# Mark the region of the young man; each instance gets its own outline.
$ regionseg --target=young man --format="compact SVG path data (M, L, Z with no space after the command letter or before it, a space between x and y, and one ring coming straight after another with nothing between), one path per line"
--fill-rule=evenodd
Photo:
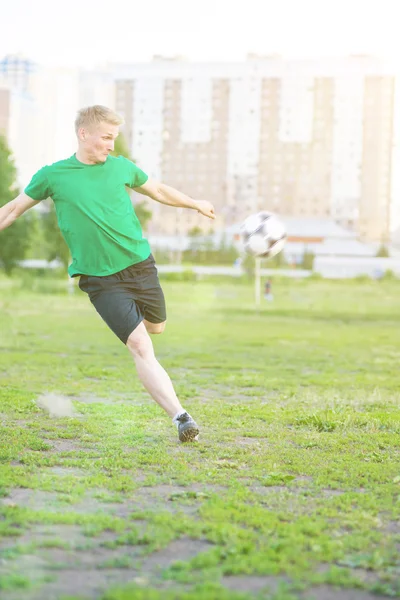
M71 252L72 262L68 270L71 277L80 276L79 287L87 294L99 314L132 354L140 380L152 397L167 413L178 428L179 439L183 442L195 440L199 432L197 424L181 405L168 375L155 357L149 333L158 335L164 331L166 316L165 301L148 241L143 238L140 224L135 214L126 186L159 202L174 207L190 208L211 219L215 218L213 205L208 201L194 200L175 189L151 179L127 158L110 156L123 119L106 107L98 105L79 110L75 123L78 145L77 152L69 158L44 167L35 174L23 193L0 209L0 230L5 229L27 210L48 197L53 199L60 229Z

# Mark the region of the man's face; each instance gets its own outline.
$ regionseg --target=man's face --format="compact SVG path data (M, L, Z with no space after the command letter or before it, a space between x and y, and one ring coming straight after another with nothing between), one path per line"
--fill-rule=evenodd
M114 151L114 143L119 133L119 126L110 124L104 122L96 126L89 129L81 129L79 137L81 143L88 158L94 163L100 163L105 162L110 152Z

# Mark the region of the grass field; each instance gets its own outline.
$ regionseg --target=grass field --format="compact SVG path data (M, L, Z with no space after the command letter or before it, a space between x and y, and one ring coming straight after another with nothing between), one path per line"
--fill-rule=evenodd
M15 281L0 280L0 597L9 600L97 599L106 600L217 600L259 598L278 599L365 600L377 597L400 597L400 282L347 283L315 281L274 282L275 301L255 313L251 286L222 283L164 283L170 316L165 335L153 338L160 362L168 369L182 402L203 428L198 444L180 445L171 422L143 391L125 347L106 328L82 292L71 295L26 291ZM75 414L71 417L53 417L39 406L67 407L71 400Z

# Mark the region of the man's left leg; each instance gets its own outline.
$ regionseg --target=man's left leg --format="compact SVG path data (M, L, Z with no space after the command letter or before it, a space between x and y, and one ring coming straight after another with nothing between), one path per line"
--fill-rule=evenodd
M143 318L143 322L145 326L148 333L153 334L160 334L164 332L166 321L164 321L160 323L153 323L144 319Z

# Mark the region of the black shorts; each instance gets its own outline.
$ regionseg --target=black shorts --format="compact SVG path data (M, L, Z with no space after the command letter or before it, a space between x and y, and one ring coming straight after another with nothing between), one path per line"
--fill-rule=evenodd
M99 314L111 329L125 345L129 336L144 318L151 323L160 323L166 321L166 311L164 295L160 285L154 259L150 253L149 258L112 275L106 276L96 276L80 275L79 288L89 295L90 300Z

